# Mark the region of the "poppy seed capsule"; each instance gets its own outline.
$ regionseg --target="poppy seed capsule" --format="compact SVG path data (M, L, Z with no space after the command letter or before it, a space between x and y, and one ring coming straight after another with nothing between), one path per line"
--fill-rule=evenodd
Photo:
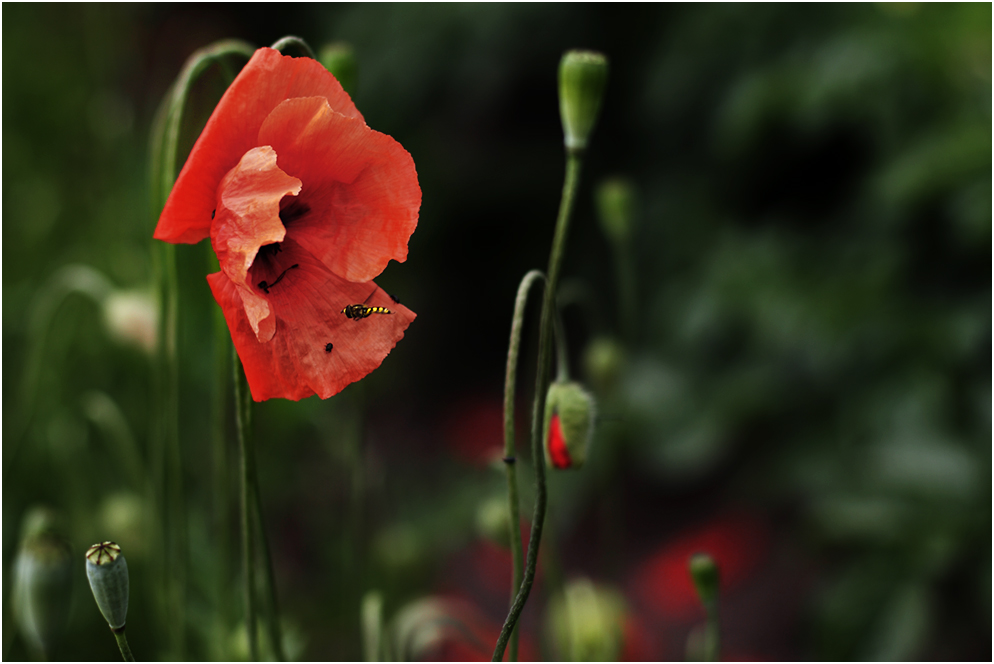
M545 436L544 445L546 460L550 467L558 469L580 468L584 463L592 436L595 411L595 403L593 397L576 382L555 382L550 385L547 395L545 414Z
M597 120L607 80L608 66L606 57L601 53L590 51L575 50L566 52L561 60L558 73L560 110L566 148L570 151L582 151L587 147L588 139Z
M123 630L127 616L129 593L129 580L127 564L120 547L116 543L108 541L92 545L86 552L86 572L93 595L99 609L113 631Z

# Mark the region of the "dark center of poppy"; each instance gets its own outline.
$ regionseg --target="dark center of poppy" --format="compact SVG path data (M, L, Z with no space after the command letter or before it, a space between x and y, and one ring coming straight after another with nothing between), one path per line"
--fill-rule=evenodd
M303 217L310 212L310 207L297 196L285 196L280 203L280 209L279 216L281 221L286 228Z

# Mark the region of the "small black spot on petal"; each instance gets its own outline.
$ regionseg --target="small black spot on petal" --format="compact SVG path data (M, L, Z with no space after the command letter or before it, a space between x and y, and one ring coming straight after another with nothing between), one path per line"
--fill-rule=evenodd
M325 345L324 349L326 353L330 353L333 349L333 345L330 341Z

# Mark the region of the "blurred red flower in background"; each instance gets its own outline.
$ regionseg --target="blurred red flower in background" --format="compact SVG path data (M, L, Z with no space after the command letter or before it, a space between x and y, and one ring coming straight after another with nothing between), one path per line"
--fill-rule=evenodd
M632 580L632 595L646 607L671 620L694 619L704 614L688 570L688 562L691 555L698 552L706 552L714 558L720 568L720 585L723 592L733 588L755 570L765 557L769 538L766 526L754 517L740 514L735 514L717 518L705 526L682 533L670 541L637 568Z
M273 49L259 49L224 94L194 146L165 204L154 237L172 243L195 243L210 237L222 270L207 277L213 294L222 308L255 400L279 397L297 400L316 394L327 399L377 368L416 316L371 282L391 260L406 261L408 240L417 225L421 194L412 157L392 138L370 129L334 76L313 59L285 57ZM347 318L341 310L356 303L389 309L392 313L360 318Z
M504 420L503 403L500 398L481 395L472 395L459 398L444 414L443 429L445 440L450 451L456 458L474 465L484 466L503 456L504 442Z

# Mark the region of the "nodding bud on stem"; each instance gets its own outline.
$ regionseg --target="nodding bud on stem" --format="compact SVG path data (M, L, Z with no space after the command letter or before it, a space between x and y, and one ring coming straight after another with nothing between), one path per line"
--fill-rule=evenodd
M86 554L86 572L93 595L99 609L113 631L122 631L125 625L128 607L129 591L128 567L119 545L113 542L107 541L90 546Z
M636 208L637 203L635 187L628 179L617 177L602 181L595 191L595 199L600 226L605 235L615 244L626 243L631 237L635 226Z
M72 590L71 547L58 533L57 518L53 512L43 508L35 508L25 517L24 534L14 567L12 599L14 619L28 643L47 657L51 655L51 650L64 633L67 623Z
M607 58L601 53L591 51L575 50L564 54L560 62L559 71L559 90L560 110L566 148L570 151L583 151L587 146L589 136L596 124L607 80L608 70Z
M350 96L354 95L355 89L357 64L352 46L344 42L335 42L323 46L318 55L319 62L330 72L331 72Z
M713 558L706 553L694 553L689 560L689 571L698 594L703 604L707 606L716 601L718 596L720 576L719 569Z
M550 385L546 400L544 449L547 462L550 467L558 469L580 468L584 463L592 436L595 413L595 404L592 396L576 382L555 382Z

